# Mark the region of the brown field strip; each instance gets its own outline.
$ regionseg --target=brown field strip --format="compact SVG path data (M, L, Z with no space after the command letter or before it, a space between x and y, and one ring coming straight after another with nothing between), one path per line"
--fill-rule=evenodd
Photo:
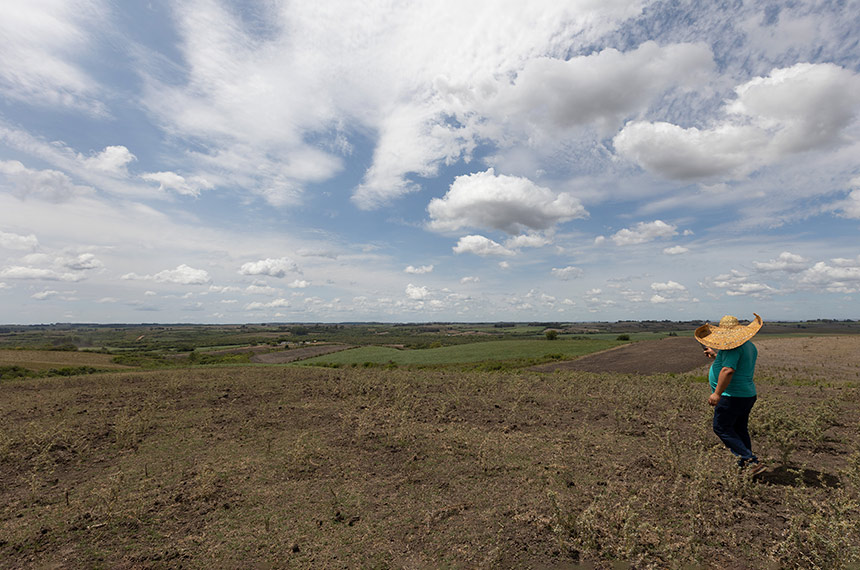
M129 367L111 362L112 355L86 352L27 350L0 350L0 366L19 366L36 371L58 368L86 366L103 369L129 369Z

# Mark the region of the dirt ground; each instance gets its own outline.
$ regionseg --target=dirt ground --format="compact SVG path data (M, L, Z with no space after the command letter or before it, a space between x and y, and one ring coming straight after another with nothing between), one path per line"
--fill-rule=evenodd
M592 354L573 360L535 366L529 370L544 372L552 372L558 370L571 370L590 372L605 372L648 375L664 373L678 373L687 372L708 364L698 343L693 337L668 337L659 340L637 342Z
M273 352L253 355L250 361L254 363L273 364L283 364L344 350L351 348L351 345L339 344L326 344L309 346L282 351Z
M759 351L756 376L760 378L785 376L802 377L811 381L835 380L844 381L855 381L860 379L860 353L858 349L859 336L853 335L821 336L803 338L755 338L754 342ZM529 370L541 372L566 371L600 372L648 375L689 372L701 368L704 375L710 362L703 355L699 344L692 337L668 337L659 340L638 342L581 357L574 360L538 365Z
M755 410L755 444L774 469L754 480L742 476L711 431L704 362L691 374L630 376L579 371L542 374L519 371L484 373L443 370L330 369L307 367L231 367L176 369L0 383L0 562L0 568L436 568L738 568L851 568L860 563L860 436L860 361L860 336L758 340L762 398ZM575 362L604 358L620 365L632 349L645 361L690 354L703 359L692 338L669 338L632 344ZM791 450L790 462L779 464L781 448Z

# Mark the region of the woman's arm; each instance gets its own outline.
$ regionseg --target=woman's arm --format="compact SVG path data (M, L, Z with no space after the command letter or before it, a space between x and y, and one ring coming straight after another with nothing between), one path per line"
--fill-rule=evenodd
M719 373L717 385L714 391L710 396L708 401L711 406L716 406L721 396L722 392L728 388L735 370L728 367L723 367Z

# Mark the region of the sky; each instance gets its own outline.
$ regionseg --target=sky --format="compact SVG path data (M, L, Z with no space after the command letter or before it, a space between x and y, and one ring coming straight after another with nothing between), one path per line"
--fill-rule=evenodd
M0 21L0 323L496 322L516 321L717 320L725 314L768 320L859 319L860 302L860 1L830 1L415 0L219 1L10 0Z

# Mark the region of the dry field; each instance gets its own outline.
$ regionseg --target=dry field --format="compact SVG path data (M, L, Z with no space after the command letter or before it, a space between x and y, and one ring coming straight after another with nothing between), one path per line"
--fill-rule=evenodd
M111 362L112 355L86 352L64 351L29 350L0 349L0 366L20 366L30 370L39 371L54 368L88 366L101 369L129 369L129 367Z
M774 469L754 480L739 473L712 433L703 366L686 373L639 375L559 371L553 373L251 367L168 370L3 382L0 391L0 568L571 568L578 564L600 568L852 568L860 564L860 398L856 392L859 337L822 339L765 339L760 342L760 400L753 412L754 444ZM659 340L651 357L661 357ZM833 349L819 363L816 354Z

